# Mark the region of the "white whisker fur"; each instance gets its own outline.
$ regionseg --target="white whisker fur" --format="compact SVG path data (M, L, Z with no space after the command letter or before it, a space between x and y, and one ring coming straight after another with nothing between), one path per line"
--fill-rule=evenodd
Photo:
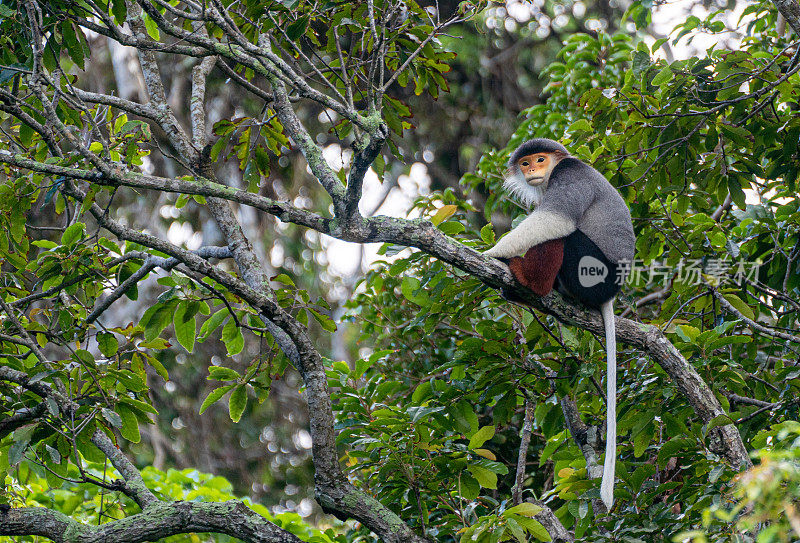
M512 168L507 170L504 179L504 187L512 197L515 197L526 206L530 207L539 205L541 201L547 186L547 180L539 185L535 186L531 186L525 179L523 175L518 168Z

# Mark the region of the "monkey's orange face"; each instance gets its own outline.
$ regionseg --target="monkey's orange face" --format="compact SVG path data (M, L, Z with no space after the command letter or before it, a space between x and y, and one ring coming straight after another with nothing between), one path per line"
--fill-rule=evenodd
M541 184L546 180L548 175L557 162L554 157L549 153L536 153L534 154L525 156L520 158L517 163L518 168L522 173L526 181L529 185L536 186Z

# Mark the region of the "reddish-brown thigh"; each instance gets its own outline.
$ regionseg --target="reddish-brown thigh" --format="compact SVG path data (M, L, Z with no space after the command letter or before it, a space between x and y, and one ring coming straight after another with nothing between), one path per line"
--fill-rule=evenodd
M543 296L552 290L556 277L561 267L563 259L564 238L545 242L529 249L523 257L514 257L510 259L508 265L517 280L538 295Z

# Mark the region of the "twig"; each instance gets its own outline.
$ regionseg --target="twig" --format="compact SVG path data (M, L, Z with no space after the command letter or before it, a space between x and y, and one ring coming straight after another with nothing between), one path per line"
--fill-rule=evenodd
M516 469L515 482L511 490L512 496L512 501L515 505L522 503L522 499L523 485L526 473L527 453L529 446L531 437L533 420L535 408L535 403L529 399L526 399L524 421L521 433L521 438Z

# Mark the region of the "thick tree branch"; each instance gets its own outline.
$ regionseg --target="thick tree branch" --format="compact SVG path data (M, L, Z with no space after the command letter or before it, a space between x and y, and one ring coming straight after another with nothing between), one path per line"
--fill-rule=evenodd
M195 532L200 533L208 532L225 534L248 543L301 543L301 539L275 525L237 501L215 503L187 502L157 503L142 513L97 526L82 524L60 513L44 508L16 508L4 513L0 511L0 535L5 536L35 535L45 537L59 543L78 541L85 543L137 543L158 540L170 536Z
M376 131L376 135L370 138L364 147L354 155L348 177L346 189L344 215L346 221L357 220L360 216L358 207L362 196L364 178L370 167L377 157L389 133L386 125L381 124Z
M792 28L796 35L800 36L800 4L795 0L773 0L773 3L786 20L786 21Z
M280 204L249 193L208 182L196 183L130 174L113 176L122 184L171 191L218 196L262 209L275 209L283 219L308 226L333 237L352 242L389 242L418 248L473 275L491 287L508 289L509 293L544 311L551 313L563 322L600 334L604 333L600 313L586 310L553 293L544 298L539 298L516 282L507 267L497 260L488 258L446 236L425 220L407 220L380 216L367 219L346 228L336 221L320 218L313 221L306 212L299 213L287 204ZM724 412L714 394L694 369L657 327L617 317L617 339L646 351L661 366L694 408L700 419L707 423ZM735 466L750 465L749 456L734 425L726 425L713 430L720 452ZM51 165L44 165L0 150L0 160L21 167L45 170L64 175L68 169ZM102 183L108 182L85 170L81 175Z
M343 240L363 243L370 242L389 242L418 248L473 275L491 287L508 289L510 293L538 308L554 315L563 322L602 334L603 328L599 313L586 310L567 301L554 292L541 300L516 282L507 267L499 261L488 258L448 238L427 221L399 219L379 216L364 220L356 225L344 228L337 222L321 218L311 219L308 213L293 211L290 205L277 203L249 193L208 182L196 183L130 174L114 175L120 184L195 194L215 195L266 210L274 210L278 216L286 220L311 227L321 232ZM665 371L692 405L700 418L705 422L725 413L713 393L694 369L658 328L617 317L617 335L619 340L635 346L650 354ZM751 464L737 429L731 425L714 428L712 432L718 438L719 450L735 466ZM71 173L67 168L41 164L0 150L0 161L21 167L42 170L63 175ZM96 173L82 171L81 177L104 183Z

